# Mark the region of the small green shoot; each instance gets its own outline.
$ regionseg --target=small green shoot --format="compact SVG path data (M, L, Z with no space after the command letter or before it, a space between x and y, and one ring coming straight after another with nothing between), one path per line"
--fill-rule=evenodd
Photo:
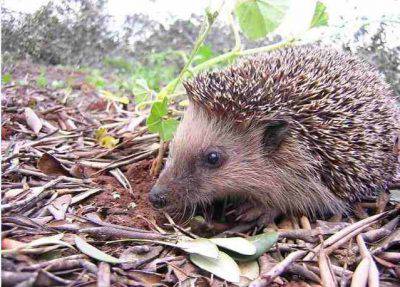
M285 14L289 7L289 0L283 0L277 1L271 0L240 0L242 1L237 1L235 9L235 14L239 22L240 27L245 36L252 40L255 40L263 38L269 33L275 30L279 25L284 17Z
M114 148L119 142L119 140L109 135L108 134L107 129L103 127L101 127L95 131L95 135L94 136L98 144L103 147L110 149Z
M151 109L150 114L148 118L146 123L149 131L155 133L159 133L160 137L165 141L172 139L173 134L177 127L179 122L175 119L167 117L168 111L168 100L166 96L162 101L158 101L154 103Z
M36 80L36 83L38 87L42 88L42 89L47 87L48 83L48 81L46 77L46 74L45 69L42 69L40 74Z
M12 75L9 73L5 73L7 74L3 74L2 77L1 81L2 85L6 85L10 83L11 83L12 79Z
M326 11L326 5L319 1L316 4L316 5L313 18L310 25L310 28L323 26L327 26L328 24L328 15Z

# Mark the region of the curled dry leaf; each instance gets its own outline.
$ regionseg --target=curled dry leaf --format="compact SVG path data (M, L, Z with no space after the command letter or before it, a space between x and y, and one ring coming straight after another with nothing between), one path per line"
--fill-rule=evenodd
M38 161L37 166L39 170L48 175L59 175L70 176L70 174L68 170L62 165L60 161L53 156L47 153L44 153L40 159Z
M25 108L25 116L26 122L30 129L37 135L38 135L43 126L43 124L41 120L34 111L30 108Z
M66 194L54 200L48 207L49 212L52 214L55 220L62 220L65 218L65 214L67 210L71 203L71 198L73 197L69 194Z

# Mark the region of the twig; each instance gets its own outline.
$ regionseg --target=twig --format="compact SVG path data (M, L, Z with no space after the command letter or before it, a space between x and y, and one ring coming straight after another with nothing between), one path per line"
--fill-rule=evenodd
M324 249L321 249L319 253L318 260L319 267L322 281L322 285L326 287L335 287L336 285L336 279L331 268L331 265L328 258L327 254Z
M111 279L110 266L108 263L104 262L100 262L98 269L97 278L97 287L109 287L111 284Z
M333 244L341 239L350 233L354 232L357 230L361 233L363 230L369 226L369 224L373 223L387 216L389 212L382 212L384 213L377 214L352 224L351 225L346 227L340 231L330 237L324 242L327 247ZM313 249L313 253L310 253L306 256L304 258L305 261L309 261L313 259L315 255L316 251L317 253L321 247L321 245L319 245Z
M281 274L294 262L299 259L306 254L307 254L307 251L296 251L291 253L284 259L284 260L277 264L273 267L266 273L265 274L261 274L259 278L251 282L249 286L252 287L259 287L268 286L275 278Z
M151 168L150 174L153 176L157 176L158 175L162 165L165 149L165 144L163 140L164 139L160 139L159 147L157 156L154 160L152 165Z
M84 228L79 230L80 233L86 233L101 236L99 235L104 235L114 237L134 239L143 239L154 240L167 239L169 238L165 236L160 234L155 233L143 232L138 232L109 227L110 226L107 226L103 227L98 227Z

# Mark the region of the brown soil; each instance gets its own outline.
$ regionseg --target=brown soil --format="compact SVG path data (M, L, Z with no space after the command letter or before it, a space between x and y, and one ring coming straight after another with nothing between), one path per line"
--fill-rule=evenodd
M95 182L105 188L105 191L91 198L90 203L95 206L103 217L105 221L112 223L126 226L144 228L146 229L153 228L149 222L156 222L157 212L151 206L147 198L147 194L156 180L149 173L152 160L145 160L129 166L125 175L132 185L132 195L128 189L123 188L119 182L112 176L108 175L101 175L94 179Z

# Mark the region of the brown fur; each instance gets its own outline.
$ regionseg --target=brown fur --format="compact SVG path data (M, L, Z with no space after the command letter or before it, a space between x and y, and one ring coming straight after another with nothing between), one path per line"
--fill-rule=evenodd
M398 167L397 158L393 151L394 140L398 132L397 109L389 88L370 66L348 55L327 49L305 46L278 50L266 55L252 58L224 70L199 75L191 82L185 84L190 100L190 104L172 142L169 158L157 184L167 191L167 205L180 210L189 208L191 213L194 205L206 205L217 198L233 196L250 199L269 209L276 209L285 214L304 214L313 215L346 210L348 203L359 199L364 195L386 189ZM275 119L283 119L289 123L288 130L277 148L270 151L266 149L263 138L266 125ZM203 155L210 149L221 150L225 160L222 166L216 169L210 169L202 164Z

